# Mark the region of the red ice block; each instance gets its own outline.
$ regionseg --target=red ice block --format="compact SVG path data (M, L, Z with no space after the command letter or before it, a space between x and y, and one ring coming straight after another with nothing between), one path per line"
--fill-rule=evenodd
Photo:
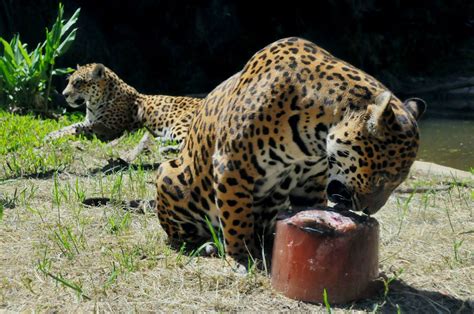
M300 212L291 217L277 221L272 260L272 284L275 289L288 297L298 300L323 303L323 292L326 288L329 304L344 303L369 296L372 284L378 276L378 261L379 227L378 222L373 218L360 216L350 212L336 212L325 208L305 211Z

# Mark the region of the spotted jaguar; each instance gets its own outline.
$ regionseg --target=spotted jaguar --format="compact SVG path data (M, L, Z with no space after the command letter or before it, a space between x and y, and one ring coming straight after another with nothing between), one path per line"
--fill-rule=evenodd
M49 134L46 139L53 139L68 135L77 135L81 134L87 137L95 136L102 140L108 141L118 138L127 131L131 132L143 127L147 128L153 136L163 141L170 140L176 141L181 146L186 135L195 110L199 107L202 99L189 97L179 97L159 95L146 95L142 94L119 78L117 74L102 64L94 63L81 66L69 77L67 86L62 93L71 107L75 108L86 104L86 116L84 121L69 126ZM148 141L148 134L142 139L142 143Z
M418 120L425 110L425 102L415 98L402 101L372 76L337 58L316 44L300 38L286 38L273 43L256 53L240 71L222 83L207 96L194 114L184 146L178 158L164 163L159 166L156 183L156 208L160 222L172 243L202 244L211 237L208 221L217 230L222 229L226 253L238 261L245 261L248 256L256 253L258 238L272 236L275 218L279 212L296 211L326 204L330 199L337 207L374 214L384 205L393 190L405 179L416 156L419 144Z

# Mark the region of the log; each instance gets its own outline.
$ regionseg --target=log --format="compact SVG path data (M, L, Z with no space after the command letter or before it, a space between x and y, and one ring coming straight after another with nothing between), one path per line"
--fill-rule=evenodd
M340 304L370 296L379 273L378 264L379 226L375 219L364 216L359 216L350 212L338 212L325 208L319 208L314 210L302 211L293 216L277 221L272 260L272 286L287 297L303 301L322 303L324 299L323 294L325 289L330 304Z

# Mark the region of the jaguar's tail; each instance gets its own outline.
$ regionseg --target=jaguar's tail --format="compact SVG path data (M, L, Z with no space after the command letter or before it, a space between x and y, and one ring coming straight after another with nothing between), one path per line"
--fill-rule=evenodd
M95 198L88 198L83 200L82 203L87 206L94 206L92 207L104 206L110 204L117 205L121 206L124 210L131 211L139 213L144 213L147 211L152 211L155 207L155 200L140 200L120 201L108 198L100 197Z

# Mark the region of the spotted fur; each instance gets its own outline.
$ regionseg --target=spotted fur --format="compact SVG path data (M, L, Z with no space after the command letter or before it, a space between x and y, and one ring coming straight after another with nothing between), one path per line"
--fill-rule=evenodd
M103 140L111 140L119 137L126 131L130 132L145 126L154 136L164 140L174 140L181 144L186 135L194 112L201 102L198 98L168 96L158 95L146 95L142 94L119 78L114 72L101 64L89 64L80 67L69 77L68 84L63 93L69 105L75 108L85 104L87 109L85 120L49 134L48 139L61 137L67 135L75 135L82 134L89 137L94 135Z
M222 227L227 254L241 261L250 253L255 253L256 239L263 235L271 236L277 212L303 209L319 205L326 205L328 198L342 206L372 214L378 211L385 203L391 192L405 179L417 152L419 140L417 120L424 110L424 102L415 99L402 102L383 85L371 76L332 55L311 42L297 38L287 38L271 44L255 54L240 72L229 78L210 93L198 109L192 121L189 134L179 158L163 163L158 170L156 204L160 223L173 243L201 244L210 238L207 218L216 229Z

